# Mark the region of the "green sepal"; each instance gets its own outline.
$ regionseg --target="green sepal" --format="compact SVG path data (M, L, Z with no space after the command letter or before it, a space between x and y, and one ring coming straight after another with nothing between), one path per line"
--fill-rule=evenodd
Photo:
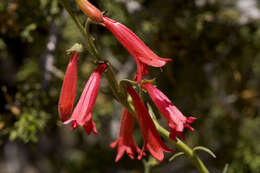
M76 43L69 49L65 51L69 54L73 52L79 52L79 53L83 51L83 47L82 44Z

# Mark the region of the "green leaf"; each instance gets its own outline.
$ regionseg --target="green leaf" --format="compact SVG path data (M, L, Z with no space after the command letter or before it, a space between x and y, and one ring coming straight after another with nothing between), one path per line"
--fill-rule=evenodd
M209 149L205 147L201 146L198 146L194 148L193 151L201 150L206 152L210 154L213 158L216 158L216 155Z
M183 152L177 152L179 153L175 153L171 158L170 156L169 162L173 161L173 160L179 156L183 155L185 153Z

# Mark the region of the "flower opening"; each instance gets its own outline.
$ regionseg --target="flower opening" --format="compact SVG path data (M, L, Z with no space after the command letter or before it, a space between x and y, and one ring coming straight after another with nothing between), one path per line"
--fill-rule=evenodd
M139 147L137 147L133 137L132 135L133 131L133 117L129 112L127 109L124 109L122 114L122 118L121 118L119 135L117 140L110 144L111 149L112 148L115 148L117 145L118 149L117 147L118 152L116 157L115 162L118 162L122 157L125 151L131 159L134 159L134 154L135 150L139 155L141 151Z

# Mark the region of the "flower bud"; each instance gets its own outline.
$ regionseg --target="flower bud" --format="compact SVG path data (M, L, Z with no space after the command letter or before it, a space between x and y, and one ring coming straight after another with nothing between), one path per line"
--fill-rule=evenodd
M63 122L67 120L68 120L69 116L70 116L73 109L75 97L76 97L77 79L77 61L79 53L75 51L73 51L69 63L67 67L66 73L64 79L61 91L58 105L58 109L60 117L60 118L62 121Z
M99 9L98 9L89 2L86 0L76 0L77 3L80 8L85 14L87 16L95 22L98 23L102 23L103 21L103 16Z

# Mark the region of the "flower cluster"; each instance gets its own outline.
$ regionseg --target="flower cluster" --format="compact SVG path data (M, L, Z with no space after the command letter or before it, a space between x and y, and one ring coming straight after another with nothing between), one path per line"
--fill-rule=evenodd
M151 83L143 80L144 76L149 73L149 67L163 67L170 59L165 59L158 56L141 41L132 31L122 24L107 17L103 16L101 12L95 7L85 0L77 0L77 3L85 14L96 23L100 24L109 30L122 45L133 57L137 65L137 71L134 80L138 83L139 91L146 90L155 105L168 122L170 133L169 137L173 140L177 141L176 137L178 136L183 138L183 133L185 126L192 131L195 130L189 125L196 119L193 117L185 117L180 111L164 94ZM125 152L132 159L134 159L134 153L137 152L139 160L146 155L145 151L149 151L154 158L161 162L164 157L164 152L173 152L163 142L159 134L156 129L155 125L144 103L136 91L131 85L125 86L125 91L131 96L134 109L134 112L126 109L123 110L118 139L109 146L114 149L117 146L118 153L115 162L119 161ZM82 125L88 135L92 130L94 134L97 134L95 123L93 122L91 113L98 93L101 75L107 67L107 63L100 64L90 77L78 102L73 112L74 99L76 94L77 72L77 52L73 52L65 76L58 106L61 120L66 124L72 122L72 128L74 129ZM135 114L139 126L144 139L144 143L142 149L137 146L132 134L133 132L134 123L132 114Z

